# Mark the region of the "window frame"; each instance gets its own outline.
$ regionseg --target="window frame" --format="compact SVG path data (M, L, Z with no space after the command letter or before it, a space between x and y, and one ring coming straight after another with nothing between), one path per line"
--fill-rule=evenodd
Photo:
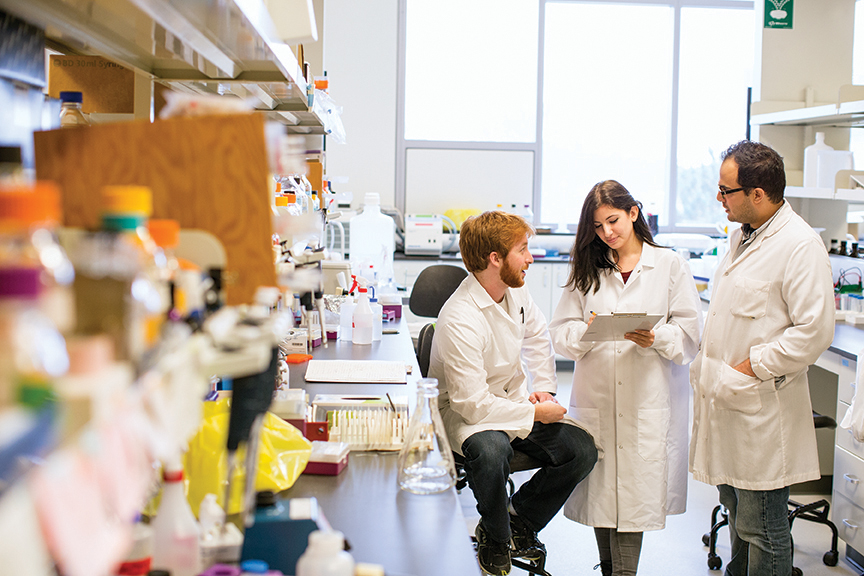
M670 6L673 10L672 96L670 106L669 188L664 198L669 216L661 231L666 232L697 233L717 233L713 226L686 226L677 224L678 134L681 22L681 12L683 8L720 8L754 10L754 0L537 0L538 21L536 132L534 143L505 142L409 140L405 138L405 111L407 23L407 7L409 0L398 0L396 126L395 195L396 208L404 213L406 207L407 159L409 150L420 149L472 150L479 151L524 151L533 153L533 176L532 205L535 216L535 224L554 226L558 223L536 222L541 212L542 196L543 85L544 75L545 17L547 4L620 4ZM569 230L575 231L576 222L568 223Z

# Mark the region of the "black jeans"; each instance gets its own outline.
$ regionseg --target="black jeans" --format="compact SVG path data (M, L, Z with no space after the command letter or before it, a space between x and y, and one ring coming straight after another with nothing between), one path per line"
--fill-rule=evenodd
M556 515L578 483L587 476L597 461L597 453L592 436L581 428L564 423L543 424L536 421L531 432L525 439L516 439L511 442L506 433L499 431L485 431L474 434L464 441L462 448L467 478L474 495L484 528L491 539L500 542L508 542L511 537L506 483L510 473L509 463L515 449L524 452L544 464L512 497L512 504L517 513L537 533Z

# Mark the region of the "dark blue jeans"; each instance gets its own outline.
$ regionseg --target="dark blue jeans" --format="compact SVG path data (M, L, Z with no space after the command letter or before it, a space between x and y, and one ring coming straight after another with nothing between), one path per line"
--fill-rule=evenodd
M788 509L789 487L766 491L753 491L735 488L728 485L718 485L720 501L728 510L731 547L731 557L725 572L726 576L789 576L792 572L792 558L790 526L788 519Z
M531 432L525 439L516 439L511 442L506 433L499 431L487 431L476 433L465 440L461 448L465 459L465 472L476 501L483 525L489 537L498 542L508 542L511 537L506 483L510 473L509 463L515 450L523 452L540 461L544 464L512 497L512 504L517 513L537 533L556 515L578 483L587 476L597 461L597 453L592 436L581 428L563 423L543 424L536 421Z

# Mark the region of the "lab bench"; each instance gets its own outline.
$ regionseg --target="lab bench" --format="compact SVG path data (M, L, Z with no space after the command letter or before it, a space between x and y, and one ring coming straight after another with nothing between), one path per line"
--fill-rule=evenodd
M397 484L397 452L367 452L353 451L349 456L348 466L337 476L301 475L295 484L280 495L290 498L315 497L331 526L345 535L355 561L381 564L388 576L439 576L443 574L457 574L461 576L479 576L480 572L462 511L454 488L440 494L417 495L401 491ZM306 364L291 364L289 374L290 388L304 388L312 400L316 394L381 395L388 394L406 396L412 409L416 399L416 384L420 374L407 325L403 316L397 334L384 334L381 340L365 346L356 346L344 341L329 342L327 348L319 347L312 352L315 359L379 360L402 361L412 369L405 384L305 383Z

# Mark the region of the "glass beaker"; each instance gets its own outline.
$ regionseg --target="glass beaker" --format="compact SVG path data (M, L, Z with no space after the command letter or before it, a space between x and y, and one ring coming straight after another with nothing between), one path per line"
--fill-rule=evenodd
M417 402L414 413L410 418L408 431L399 455L398 483L401 489L417 494L431 494L446 491L455 484L456 477L454 459L438 408L438 383L436 378L423 378L418 381L417 390Z

